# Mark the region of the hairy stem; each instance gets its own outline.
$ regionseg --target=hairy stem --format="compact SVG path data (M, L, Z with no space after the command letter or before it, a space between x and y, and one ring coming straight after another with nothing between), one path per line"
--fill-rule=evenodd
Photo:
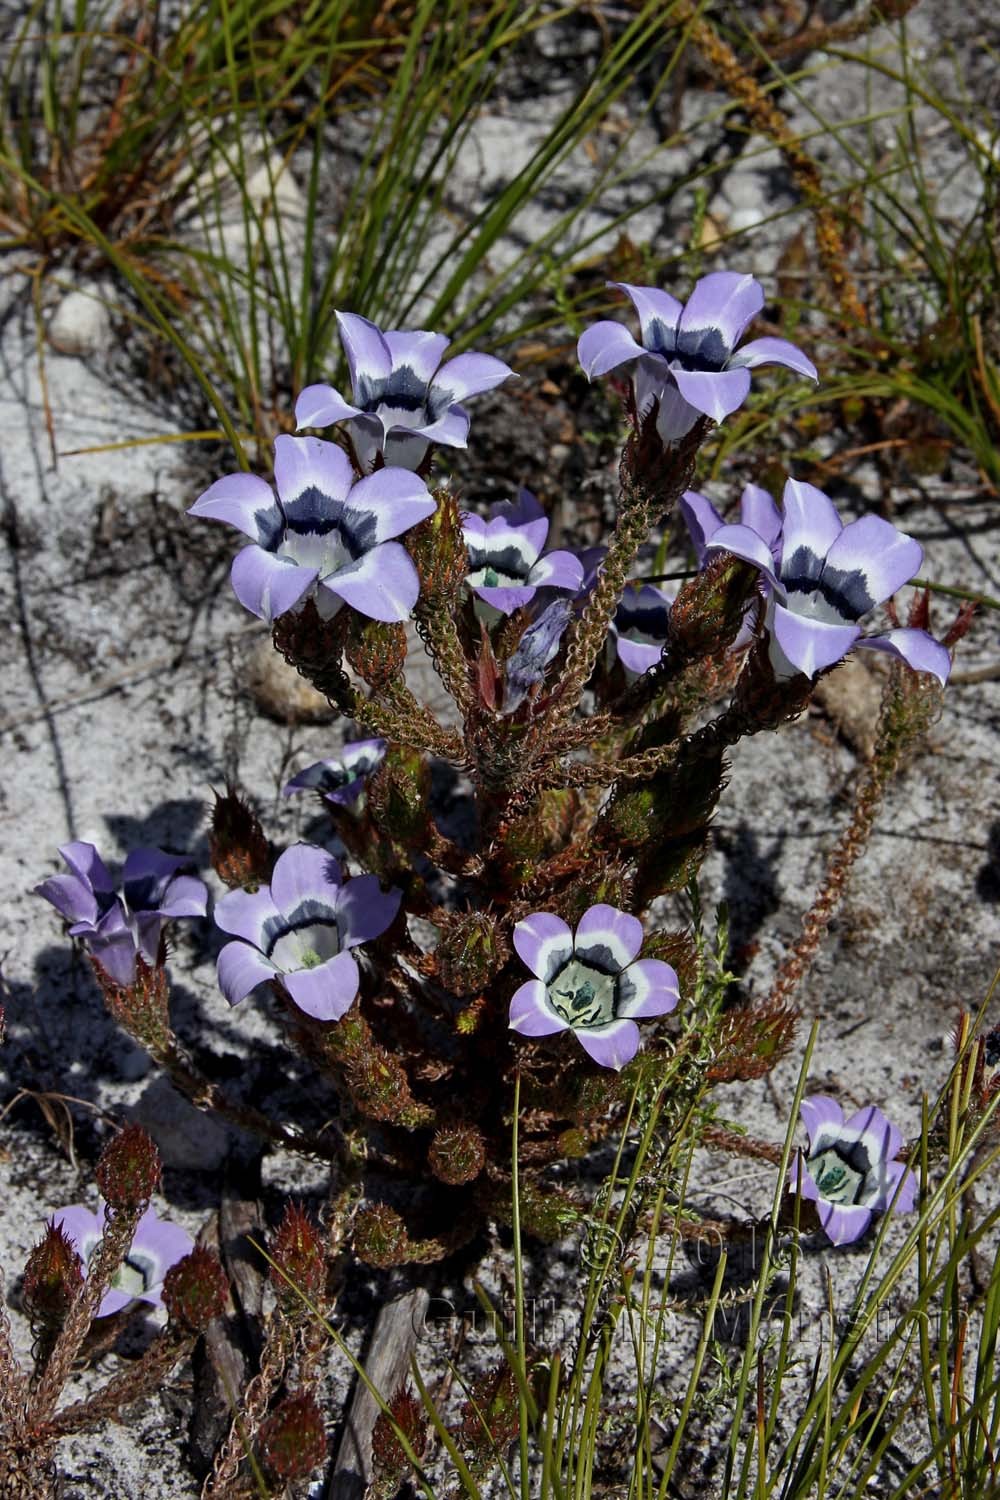
M49 1419L104 1295L127 1252L146 1204L134 1208L117 1210L106 1219L102 1237L88 1264L87 1276L68 1314L39 1380L29 1407L29 1422L33 1427Z
M813 903L803 919L801 936L786 956L777 974L767 1005L782 1005L791 997L812 964L822 940L843 897L852 867L867 845L889 782L902 764L908 750L924 735L940 704L940 690L927 679L896 662L885 691L874 755L859 789L850 823L835 845L827 861L826 876Z

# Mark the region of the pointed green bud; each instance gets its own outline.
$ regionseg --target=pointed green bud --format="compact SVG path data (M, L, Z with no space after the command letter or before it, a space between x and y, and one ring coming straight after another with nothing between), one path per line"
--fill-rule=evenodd
M169 983L166 969L159 965L151 966L139 955L136 960L135 978L130 985L118 985L95 958L90 960L110 1013L132 1038L155 1057L161 1056L169 1049L172 1039L169 1018Z
M422 848L426 844L430 817L431 772L429 764L419 750L394 745L387 753L366 785L367 810L380 832L408 848Z
M510 956L510 945L498 922L487 912L468 912L451 915L441 923L441 939L435 951L441 981L457 997L477 995L498 973Z
M59 1329L84 1282L83 1262L70 1239L60 1226L50 1222L42 1239L30 1252L25 1268L23 1282L24 1305L34 1328Z
M541 793L532 804L530 810L503 827L499 840L498 863L508 889L515 889L532 878L541 863L562 849L570 837L579 808L579 799L575 791L554 789Z
M397 1433L399 1428L416 1457L421 1458L427 1445L428 1429L428 1418L420 1402L406 1388L400 1388L388 1404L388 1415L382 1411L376 1421L372 1436L372 1455L377 1493L394 1496L404 1475L410 1467L410 1461Z
M414 1099L406 1071L401 1062L374 1039L367 1023L355 1008L324 1036L324 1043L329 1060L342 1071L343 1079L357 1109L367 1117L413 1129L429 1125L434 1119L434 1109Z
M599 826L603 837L610 845L647 853L651 846L665 840L678 840L705 830L717 803L724 783L722 750L712 749L698 757L679 758L646 781L619 783L601 817Z
M720 653L735 640L743 621L748 603L754 598L758 574L750 565L728 553L718 553L711 557L699 573L684 584L670 610L667 655L685 662Z
M459 1434L466 1447L478 1453L491 1454L503 1449L517 1436L520 1426L520 1406L517 1382L511 1365L505 1361L491 1372L476 1381L470 1393L471 1399L462 1405L462 1423Z
M560 899L560 914L573 927L590 907L597 904L608 904L620 910L630 910L632 903L632 878L620 862L593 861L588 869L576 878Z
M323 1241L316 1227L300 1206L289 1202L270 1246L272 1264L269 1275L279 1300L295 1312L305 1309L303 1297L314 1303L323 1295L326 1279L326 1262Z
M449 609L456 598L468 571L468 554L462 531L462 518L457 499L450 487L443 485L432 491L438 504L435 512L408 532L403 541L415 563L420 580L421 602Z
M346 658L349 664L374 691L379 691L385 688L402 674L407 656L406 630L403 624L370 620L351 610L345 650Z

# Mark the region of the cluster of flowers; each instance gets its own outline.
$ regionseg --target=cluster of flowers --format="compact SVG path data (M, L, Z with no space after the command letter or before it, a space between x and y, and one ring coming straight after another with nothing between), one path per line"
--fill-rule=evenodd
M490 355L465 354L441 364L448 340L429 332L381 331L359 315L337 315L352 381L353 403L326 384L311 386L299 397L295 411L298 428L346 424L359 479L342 447L319 438L282 435L275 440L275 493L263 479L243 472L219 479L191 506L191 514L231 524L252 540L233 563L232 584L241 604L270 622L312 598L325 618L347 605L375 621L406 620L420 592L416 569L398 537L435 511L436 502L417 471L426 465L431 445L465 447L470 421L461 401L496 387L514 373ZM778 679L801 673L814 678L857 646L887 652L945 681L950 665L947 651L922 630L899 629L864 637L860 621L919 572L923 551L915 540L871 514L844 525L829 498L815 486L788 479L781 512L767 493L754 485L744 491L739 524L727 524L708 498L689 491L682 506L700 562L721 551L740 557L760 571L772 665ZM665 446L675 442L703 415L719 422L747 399L751 368L777 362L815 380L817 371L803 353L786 340L766 336L737 347L749 323L763 309L763 290L753 277L718 271L701 279L685 305L659 289L621 284L640 318L641 344L619 322L598 322L579 340L579 361L590 379L629 365L635 408L640 418L656 408L656 430ZM523 489L516 501L499 503L488 520L469 514L462 527L469 555L467 582L479 617L489 623L562 593L576 599L591 587L601 566L601 553L544 552L549 523L535 497ZM613 627L613 643L626 671L643 672L658 659L666 636L669 595L639 580L623 599ZM550 617L564 629L572 613L563 607Z
M470 421L462 401L500 385L514 373L499 359L471 352L445 361L448 339L429 332L381 331L361 316L338 314L353 400L322 383L303 391L294 408L298 429L345 425L350 450L313 435L279 435L274 444L274 486L245 471L220 478L191 507L192 515L231 524L251 540L232 563L232 587L243 606L269 623L312 600L324 620L346 607L375 621L406 621L419 598L419 575L400 537L433 514L438 503L425 482L434 446L465 447ZM709 499L689 490L681 505L699 564L726 552L757 569L770 662L776 679L818 676L856 646L889 653L945 682L951 664L947 650L920 629L862 635L862 619L920 570L919 543L876 516L843 524L827 495L790 477L780 510L769 493L751 484L744 490L739 523L727 523ZM269 883L254 891L232 890L215 904L215 922L231 939L218 956L219 987L233 1006L262 983L277 984L300 1011L321 1023L340 1021L358 996L360 979L354 950L389 930L403 897L370 874L346 878L337 860L322 848L300 842L278 857ZM651 420L664 447L676 444L702 417L721 422L747 399L752 368L774 362L815 380L815 367L793 344L769 336L740 345L746 328L763 307L763 291L754 278L721 271L700 279L686 305L658 289L621 284L639 317L641 343L620 322L597 322L579 339L579 361L590 379L627 367L637 421ZM510 1028L530 1039L570 1031L597 1065L618 1070L637 1054L640 1021L669 1013L679 1002L678 975L662 960L640 958L644 928L634 915L600 903L585 911L574 933L558 915L537 910L513 925L513 946L532 976L510 999ZM605 552L545 551L550 523L534 496L522 489L515 499L463 520L468 608L487 631L520 610L530 621L508 663L503 713L521 711L557 653L562 635L599 577ZM206 914L206 891L200 881L177 873L183 861L150 849L129 855L118 891L93 846L77 842L60 850L70 870L37 888L64 915L115 984L133 983L138 959L156 965L167 920ZM900 1187L899 1136L874 1109L843 1123L831 1101L812 1100L806 1114L812 1146L795 1189L819 1202L823 1224L834 1239L852 1238ZM608 646L627 674L640 675L661 660L668 634L670 595L640 578L627 588L611 627ZM312 789L340 807L362 810L365 782L386 754L386 741L367 738L300 772L283 788L286 795ZM897 1202L912 1202L912 1177L907 1174ZM750 639L749 621L736 647Z
M595 907L580 921L575 938L558 919L540 915L518 924L514 939L519 953L538 978L525 984L515 995L512 1010L518 1031L534 1037L565 1028L580 1011L587 1015L581 1039L597 1060L607 1062L618 1048L627 1053L636 1016L655 1016L670 1010L677 1002L676 981L669 966L654 960L635 961L642 933L636 919ZM863 1236L876 1212L913 1210L918 1186L913 1171L899 1158L903 1137L876 1106L868 1106L845 1119L841 1106L829 1096L818 1095L803 1099L800 1117L808 1138L807 1148L797 1154L786 1188L814 1205L822 1228L835 1246L853 1242ZM98 1307L97 1316L105 1318L142 1302L155 1309L163 1306L162 1289L167 1272L194 1248L190 1234L149 1210L140 1218L130 1249ZM100 1202L96 1214L79 1203L56 1212L50 1224L62 1231L85 1268L101 1237L105 1208ZM611 1039L598 1029L604 1013L614 1013ZM607 939L615 944L610 960Z

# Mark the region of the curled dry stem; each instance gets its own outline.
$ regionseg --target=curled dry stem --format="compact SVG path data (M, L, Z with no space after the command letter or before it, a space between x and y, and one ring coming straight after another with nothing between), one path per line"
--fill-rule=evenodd
M894 662L885 690L874 753L858 791L850 823L835 845L827 861L826 876L813 903L803 918L801 936L785 957L766 1003L770 1007L786 1004L810 968L825 933L843 898L850 872L867 845L889 783L903 763L909 750L922 738L939 709L942 691L932 680Z
M293 1326L277 1311L272 1317L262 1352L260 1369L247 1386L239 1411L235 1411L229 1431L202 1488L202 1500L229 1500L242 1461L252 1449L272 1398L283 1378L294 1348Z

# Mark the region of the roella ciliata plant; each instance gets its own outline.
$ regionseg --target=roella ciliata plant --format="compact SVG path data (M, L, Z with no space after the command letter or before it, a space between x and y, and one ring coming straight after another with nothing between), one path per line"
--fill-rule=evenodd
M520 1097L521 1224L530 1232L556 1234L582 1205L547 1180L547 1168L585 1153L614 1127L633 1088L679 1087L691 1068L720 1081L764 1071L787 1049L795 1020L789 1002L838 894L826 887L770 998L748 1016L708 1002L691 934L656 903L696 879L734 743L799 715L818 677L861 646L891 656L883 723L844 869L864 844L885 780L929 717L950 669L949 649L926 632L926 606L918 601L912 623L875 633L866 618L920 570L920 545L876 515L844 524L823 492L790 476L781 503L749 483L735 523L693 488L699 448L711 427L742 405L757 366L777 364L815 380L811 360L782 338L743 338L765 301L753 276L719 271L700 279L685 304L657 288L622 285L639 319L639 340L618 320L593 324L580 337L579 360L589 379L614 376L628 416L615 525L605 545L583 554L545 549L550 521L536 498L523 489L482 517L465 512L456 484L435 479L437 449L466 447L471 421L464 403L514 375L498 358L469 352L448 359L446 338L430 331L382 331L358 314L339 314L351 395L317 383L297 398L298 433L275 439L273 481L242 471L217 479L191 507L193 517L224 522L250 539L232 563L232 587L243 606L272 626L275 647L357 727L338 755L299 772L284 791L317 795L330 820L330 847L302 842L277 852L235 788L216 800L212 862L229 891L215 902L221 990L232 1006L267 987L286 1016L289 1040L328 1076L334 1126L318 1139L231 1102L193 1067L171 1032L162 933L167 921L204 912L203 887L156 850L132 855L120 892L90 845L63 850L71 872L39 887L85 940L113 1013L196 1099L277 1140L353 1164L353 1251L376 1266L444 1258L490 1217L509 1214L515 1083ZM646 544L679 511L698 566L674 593L638 572ZM409 619L455 706L441 724L408 686ZM430 794L434 759L466 778L471 812L464 835L448 836ZM404 1200L381 1189L403 1179L411 1189Z
M447 338L429 331L383 331L356 313L338 315L352 391L313 384L296 401L297 432L275 439L273 480L245 471L220 477L189 507L194 518L226 523L248 539L231 567L239 603L272 627L274 646L352 725L340 750L289 779L285 795L312 795L329 821L329 839L276 850L251 805L234 786L215 799L210 851L218 880L219 986L230 1005L269 993L295 1046L321 1075L330 1105L319 1131L237 1100L190 1057L171 1029L166 937L170 922L205 915L206 890L175 855L134 850L119 886L89 843L62 849L69 870L38 887L85 943L112 1014L196 1103L286 1148L334 1162L336 1183L323 1232L293 1204L269 1247L277 1302L260 1365L204 1493L235 1494L246 1443L253 1442L272 1485L303 1477L323 1458L323 1425L310 1386L325 1339L308 1315L328 1308L346 1254L379 1268L444 1260L517 1205L518 1230L550 1239L588 1214L585 1192L557 1170L619 1129L628 1109L657 1100L661 1136L692 1128L717 1148L768 1156L767 1149L690 1111L711 1087L764 1074L791 1046L795 995L869 834L888 780L934 716L966 614L937 642L922 594L901 626L890 599L920 571L921 546L877 515L843 523L826 494L789 476L780 502L750 481L731 520L693 486L705 436L746 400L755 368L775 364L815 380L811 360L782 338L743 338L765 301L753 276L718 271L699 280L685 304L657 288L622 285L639 320L640 340L616 320L585 330L578 352L586 376L613 380L628 417L614 527L600 548L547 551L550 517L518 480L487 517L466 511L457 481L437 477L438 450L465 448L471 420L464 403L514 375L492 355L447 355ZM734 744L800 715L818 679L858 647L888 656L882 717L851 820L769 994L752 1005L727 1003L725 970L686 920ZM811 1145L786 1182L790 1200L837 1244L861 1235L875 1212L912 1208L916 1189L896 1132L874 1104L848 1121L822 1096L802 1105ZM693 565L673 584L645 561L674 518L687 533ZM442 723L413 692L406 666L421 644L453 704ZM48 1239L67 1307L81 1306L77 1265L55 1226ZM376 1446L387 1475L403 1462L394 1434L409 1396L398 1392ZM433 793L432 763L446 762L466 804L457 820ZM62 1348L65 1309L54 1311L48 1338ZM888 629L870 619L886 605Z

